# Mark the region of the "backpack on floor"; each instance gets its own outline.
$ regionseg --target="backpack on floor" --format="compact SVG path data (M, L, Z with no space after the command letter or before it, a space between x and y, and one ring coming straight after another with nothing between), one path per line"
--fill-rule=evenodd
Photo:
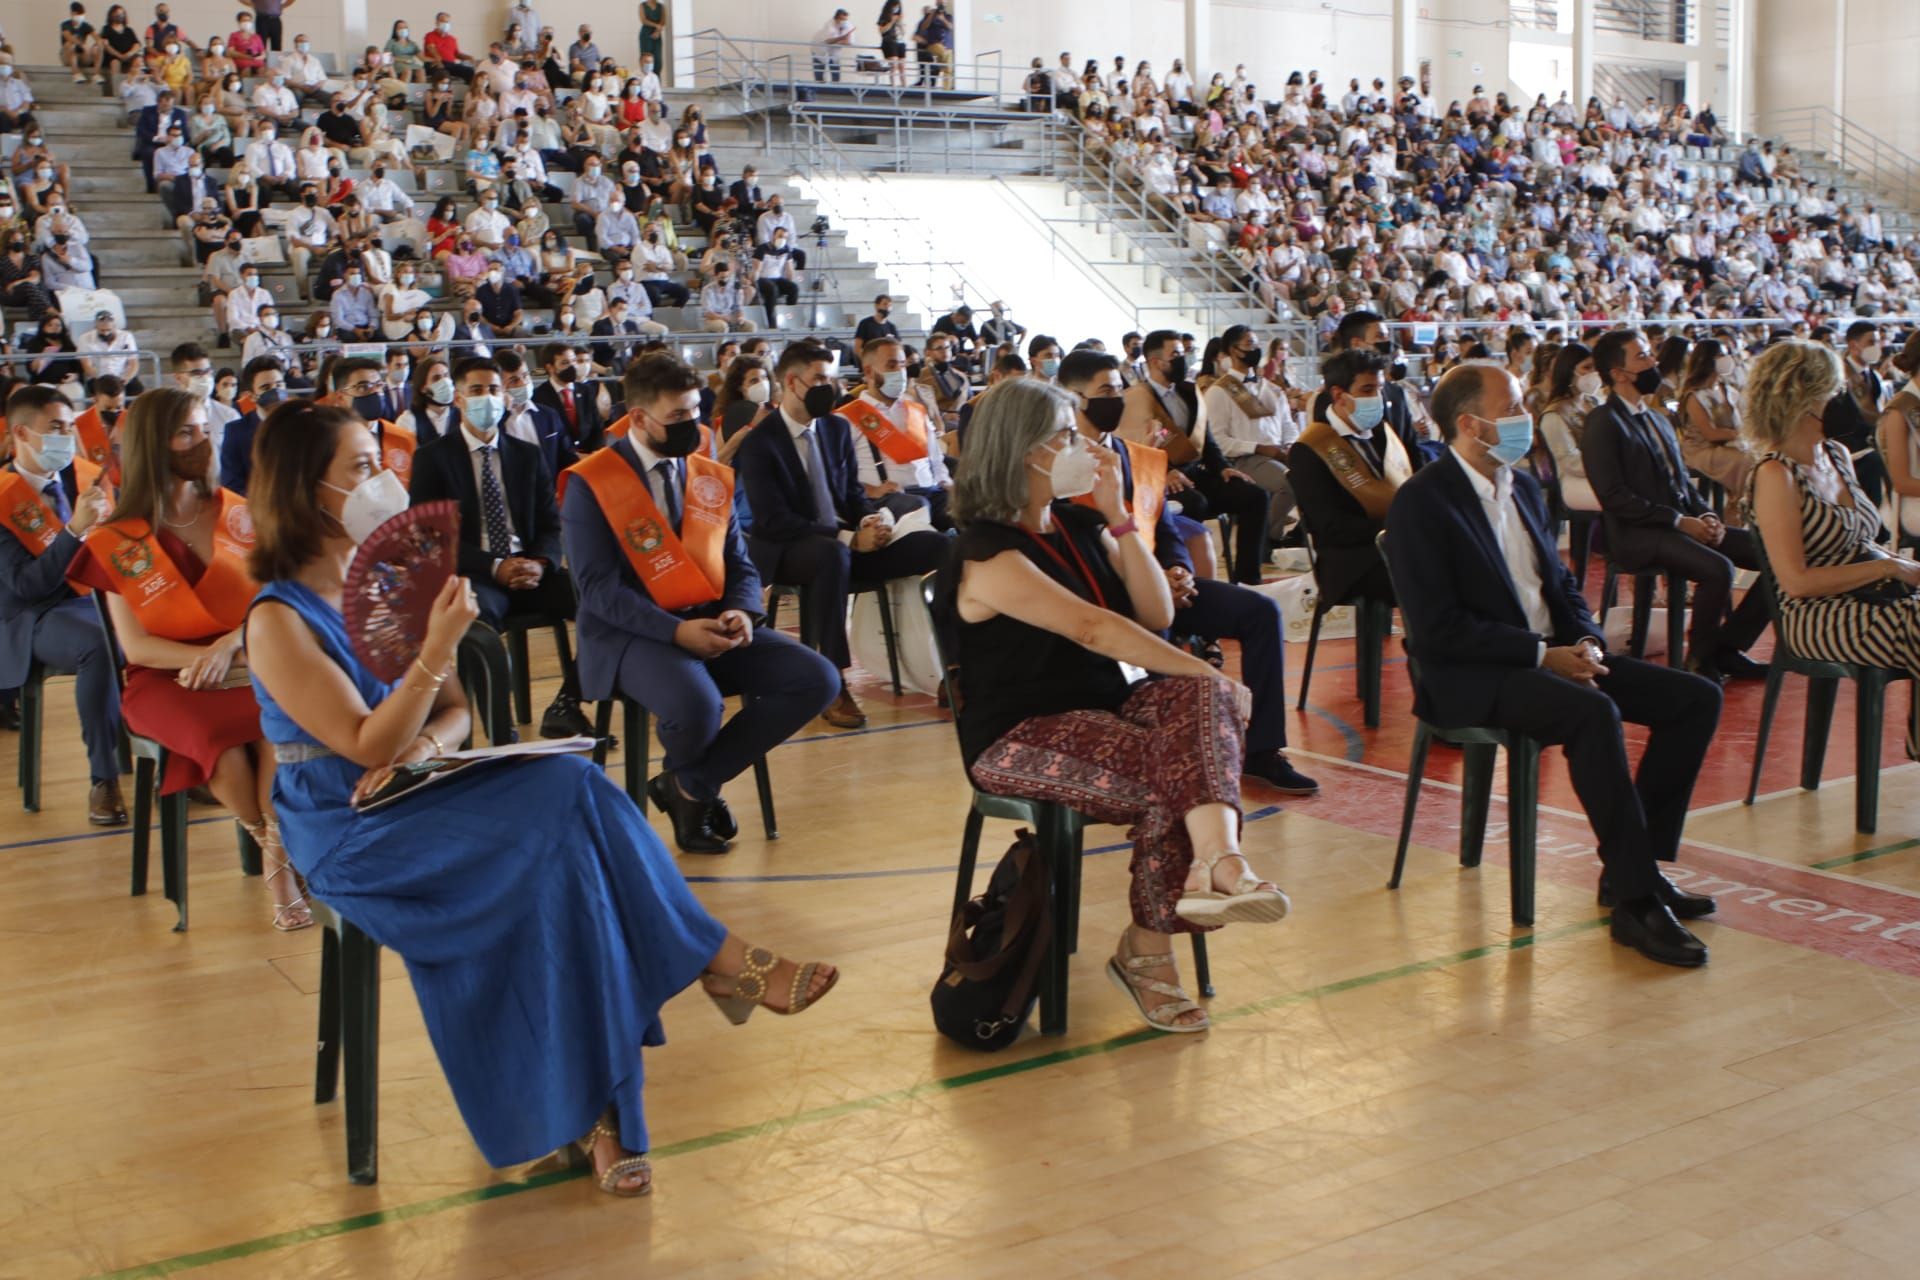
M1039 974L1054 931L1047 868L1031 833L1022 828L994 871L985 893L972 899L952 925L944 969L930 996L936 1029L956 1043L974 1049L993 1052L1015 1042L1039 998Z

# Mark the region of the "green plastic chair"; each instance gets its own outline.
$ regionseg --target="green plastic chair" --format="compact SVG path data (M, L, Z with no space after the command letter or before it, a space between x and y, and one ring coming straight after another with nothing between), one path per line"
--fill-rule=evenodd
M1880 762L1887 693L1891 682L1910 679L1910 672L1855 663L1815 660L1794 653L1782 626L1779 607L1780 591L1760 539L1756 537L1763 580L1770 588L1769 601L1775 644L1765 684L1764 698L1745 804L1754 804L1770 734L1785 676L1790 673L1806 677L1808 685L1802 747L1800 788L1808 791L1819 787L1841 679L1854 680L1856 687L1856 831L1866 835L1876 831L1880 780Z
M1508 751L1508 787L1511 918L1516 925L1530 926L1534 923L1540 743L1526 735L1491 727L1442 728L1417 719L1395 862L1387 888L1398 889L1403 876L1428 753L1435 740L1464 751L1460 865L1471 869L1481 864L1498 748ZM1418 688L1419 674L1411 625L1403 609L1402 626L1411 683ZM1391 577L1395 577L1384 530L1375 540ZM1404 599L1396 579L1395 598Z
M340 1085L342 1052L345 1056L346 1116L345 1132L349 1180L356 1185L371 1185L377 1181L377 1122L381 946L316 897L307 898L316 923L323 929L316 1063L315 1105L332 1102Z

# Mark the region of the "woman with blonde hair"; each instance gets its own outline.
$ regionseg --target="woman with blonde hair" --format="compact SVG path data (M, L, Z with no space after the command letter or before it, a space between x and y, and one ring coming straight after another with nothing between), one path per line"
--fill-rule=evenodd
M287 863L270 797L274 762L261 730L258 706L244 674L243 622L258 588L245 566L254 538L247 501L217 485L205 400L184 390L150 390L134 401L121 427L119 498L109 518L90 533L67 574L74 583L105 594L107 608L127 664L121 708L128 728L167 747L168 765L159 787L167 795L204 784L259 843L275 901L273 925L282 931L306 928L313 922L301 888Z
M1878 544L1880 515L1859 483L1847 448L1826 437L1822 421L1825 405L1846 386L1839 360L1829 347L1791 339L1769 348L1750 366L1744 432L1758 455L1747 490L1748 521L1761 538L1777 595L1780 636L1797 654L1818 660L1863 664L1920 673L1920 562L1887 554ZM1905 747L1910 758L1920 759L1920 699L1915 699Z

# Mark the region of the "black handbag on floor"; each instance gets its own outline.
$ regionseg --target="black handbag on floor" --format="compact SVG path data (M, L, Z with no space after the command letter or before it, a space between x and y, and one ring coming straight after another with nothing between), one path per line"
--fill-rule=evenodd
M1031 834L1022 828L994 871L985 893L971 900L951 929L943 972L930 997L936 1029L956 1043L974 1049L993 1052L1015 1042L1037 1002L1040 968L1054 933L1047 867Z

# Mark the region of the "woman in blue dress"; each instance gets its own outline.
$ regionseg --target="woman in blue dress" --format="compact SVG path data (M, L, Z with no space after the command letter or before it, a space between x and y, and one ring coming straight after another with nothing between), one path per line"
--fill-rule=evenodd
M352 655L340 610L344 578L359 542L408 503L362 420L348 411L296 400L274 409L256 438L251 507L257 542L250 567L263 587L248 622L247 648L265 733L279 761L273 792L288 853L316 896L406 961L428 1030L459 1108L483 1155L498 1168L577 1145L590 1160L603 1191L641 1195L652 1188L642 1107L642 1046L664 1043L659 1010L696 979L735 1024L762 1004L780 1014L799 1013L826 994L839 976L829 964L795 964L744 944L702 908L641 813L601 772L579 756L524 759L485 767L364 814L351 801L378 786L393 764L425 759L466 738L470 715L451 672L458 641L477 614L471 587L456 574L435 601L420 656L398 683L383 683Z

